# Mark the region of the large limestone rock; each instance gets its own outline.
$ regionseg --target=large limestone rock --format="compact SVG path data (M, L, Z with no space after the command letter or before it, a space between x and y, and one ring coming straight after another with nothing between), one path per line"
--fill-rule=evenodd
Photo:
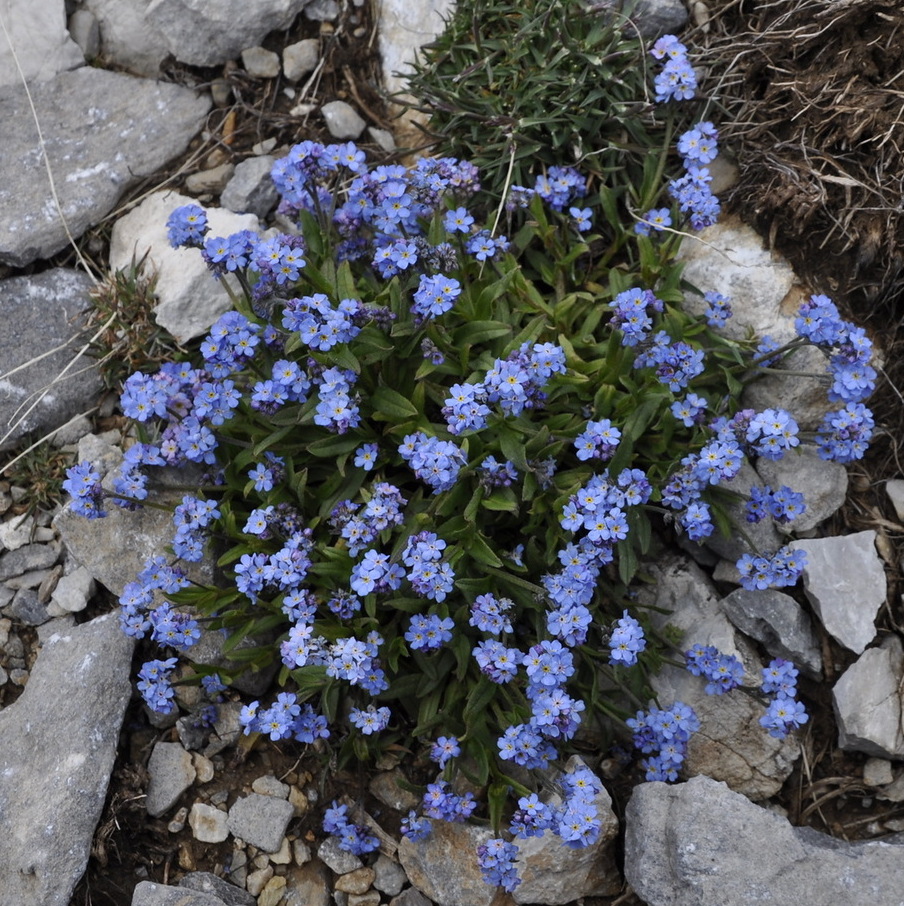
M431 835L415 843L404 837L399 846L398 857L412 884L429 899L440 906L490 906L498 891L484 882L477 863L476 848L494 837L492 830L471 825L434 821Z
M42 138L39 134L25 89L10 89L0 100L0 120L4 125L4 146L0 161L0 262L20 267L58 252L68 245L67 227L74 238L108 214L128 185L155 172L186 148L190 140L201 128L211 101L188 89L88 67L31 86L31 94ZM53 177L53 187L48 177L48 168Z
M884 568L875 548L876 532L871 530L844 536L796 541L794 547L806 551L807 565L803 574L804 587L808 598L813 605L825 628L839 643L858 654L862 653L875 636L875 619L886 598L887 584Z
M407 76L412 72L411 64L415 61L420 48L434 40L444 29L444 23L454 12L454 0L426 0L413 4L404 0L382 0L379 6L380 11L379 45L382 58L383 85L388 94L404 90Z
M0 450L12 448L29 433L46 433L62 425L78 413L94 408L103 383L95 360L78 354L88 339L83 314L88 304L88 292L93 284L89 276L71 269L55 268L35 276L18 277L0 281Z
M122 633L115 615L105 615L85 624L63 630L46 639L22 696L0 714L0 812L4 817L4 831L0 838L0 902L7 904L40 904L44 906L68 906L74 887L86 868L94 832L101 814L118 742L119 730L130 695L129 670L134 642Z
M199 249L172 248L168 241L166 223L171 212L182 205L198 203L193 198L173 192L163 190L151 194L138 206L116 222L111 236L110 263L113 270L128 269L133 261L142 261L142 273L156 275L155 291L159 301L155 310L155 320L181 343L204 335L217 318L232 307L231 299L219 280L214 278L204 262ZM236 214L221 208L210 208L207 213L212 236L226 236L244 229L257 231L260 223L254 214Z
M904 757L904 728L902 724L902 706L901 689L904 682L904 656L900 640L895 636L889 636L882 646L866 650L854 664L840 677L833 690L833 703L839 730L839 747L849 751L859 751L875 757L897 759Z
M704 903L725 906L795 906L799 904L843 904L847 906L899 906L904 882L904 853L900 835L884 841L846 843L808 828L793 827L784 817L758 806L714 780L700 776L683 784L647 783L636 787L626 810L625 875L638 897L649 906L699 906Z
M85 65L84 56L67 31L65 0L6 0L0 10L0 88L7 86L20 86L24 77L28 84L48 80L60 73Z
M256 0L252 3L242 0L151 0L146 9L146 21L162 35L170 51L181 62L196 66L213 66L238 57L243 50L260 44L269 32L287 28L310 0Z
M592 800L601 827L598 839L591 845L581 848L570 848L549 829L541 836L517 841L519 855L515 864L521 881L512 894L516 904L542 903L546 906L562 906L585 897L611 895L617 892L621 885L620 874L615 864L612 843L618 832L619 822L612 809L612 800L607 790L599 783L600 790ZM566 767L567 773L584 766L580 756L573 756ZM562 797L555 793L547 799L548 803L557 809L562 803Z
M689 776L704 774L725 782L733 789L755 799L763 799L776 793L790 773L799 754L799 746L793 736L781 741L772 737L758 724L766 709L752 698L739 692L714 696L705 694L705 681L682 668L666 666L650 680L661 706L666 707L678 700L690 705L700 719L701 729L691 737L683 770ZM747 685L756 685L762 664L748 641L738 633L728 619L712 584L694 563L681 555L667 554L644 566L653 581L639 590L639 604L650 607L649 616L657 629L664 630L667 625L682 631L682 649L687 651L693 644L712 645L722 653L737 656L744 665Z

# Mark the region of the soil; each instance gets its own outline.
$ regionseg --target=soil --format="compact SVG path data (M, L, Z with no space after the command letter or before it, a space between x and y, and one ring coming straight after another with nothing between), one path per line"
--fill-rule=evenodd
M836 535L871 528L879 533L888 565L889 597L878 625L885 632L902 632L900 564L904 551L904 532L884 492L884 480L901 475L897 438L904 436L904 356L900 355L904 293L904 174L899 163L904 142L904 12L896 0L801 0L761 5L747 0L709 0L708 22L683 36L690 47L707 47L708 72L701 82L704 95L717 86L722 110L707 113L720 124L723 148L739 162L740 180L725 203L759 230L765 241L786 256L814 292L826 292L869 329L885 357L884 382L871 402L881 429L866 459L850 467L852 490L849 501L827 529ZM193 840L189 827L175 834L166 828L173 815L149 820L144 807L149 752L156 741L175 739L174 731L151 728L139 702L133 701L124 722L119 755L87 872L73 896L71 906L129 906L135 884L143 878L171 884L186 870L205 870L229 876L233 842L210 846ZM828 675L822 684L802 684L812 717L802 738L805 755L776 800L793 821L851 841L888 834L887 821L904 818L904 806L878 799L862 782L863 756L840 752L831 704L830 686L853 658L823 638ZM274 136L281 145L307 139L331 141L316 114L301 119L288 113L302 98L287 98L283 81L251 79L237 64L214 70L169 66L167 78L200 88L222 78L232 89L232 101L210 114L209 137L198 141L178 164L134 190L133 199L165 182L178 188L185 176L213 156L237 162L250 154L253 144ZM302 17L289 33L272 36L265 45L274 50L308 36L321 39L327 63L304 99L316 104L349 97L372 125L392 130L392 116L379 91L379 65L373 23L366 6L347 8L337 23L311 23ZM380 810L366 795L367 773L339 771L322 755L300 746L259 742L253 747L225 751L227 765L203 791L231 803L256 777L270 773L291 779L308 774L326 802L337 792L357 792L368 809ZM638 777L630 772L614 778L611 785L617 808L623 808ZM109 222L88 236L85 246L102 267ZM320 839L313 811L297 828L301 838ZM639 903L630 893L611 900L585 900L587 906ZM390 833L397 817L383 815ZM382 154L376 146L367 146L372 158ZM406 762L416 782L418 765ZM65 254L55 264L72 263Z

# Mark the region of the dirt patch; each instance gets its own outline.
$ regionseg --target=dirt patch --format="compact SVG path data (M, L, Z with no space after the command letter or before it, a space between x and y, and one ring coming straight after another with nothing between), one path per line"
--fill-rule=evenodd
M904 170L900 165L904 139L904 10L896 0L810 0L765 4L732 0L711 4L709 34L694 36L707 46L708 74L702 85L704 95L718 97L726 112L717 115L724 144L737 155L741 178L728 201L791 259L801 276L827 284L826 290L848 298L857 309L871 310L904 297Z

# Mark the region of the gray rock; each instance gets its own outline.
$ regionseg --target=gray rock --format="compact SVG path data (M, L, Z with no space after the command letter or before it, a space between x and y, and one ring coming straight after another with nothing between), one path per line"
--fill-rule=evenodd
M287 883L285 898L285 906L328 906L332 903L331 892L331 882L328 869L320 862L314 861L300 866L293 866L289 868L286 878Z
M93 284L88 276L71 269L55 268L36 276L17 277L0 281L0 361L4 376L0 383L0 450L10 449L29 433L46 433L63 424L76 412L93 408L103 385L95 360L75 356L89 337L84 331L83 312L87 304L87 293ZM0 187L0 208L9 211L2 202L3 191Z
M158 742L154 747L148 764L149 780L145 805L149 816L159 817L173 807L181 796L195 781L196 775L191 756L179 743Z
M289 795L290 789L289 785L281 782L274 775L265 775L255 779L252 783L252 791L261 795L269 796L282 799L287 799Z
M40 602L37 591L32 588L20 588L16 592L12 601L8 607L4 609L4 614L11 617L27 626L39 626L47 622L50 618L46 605Z
M240 888L208 872L190 872L180 880L178 886L184 889L209 894L217 897L227 906L255 906L254 897Z
M891 762L883 758L871 757L866 760L863 767L863 778L866 785L877 787L886 786L892 783L894 779L894 775Z
M131 692L129 676L133 642L121 632L116 617L106 615L46 639L21 698L0 712L0 813L7 817L8 831L0 836L0 888L4 902L68 906L75 885L86 868L95 828L101 814L118 741L119 730Z
M216 167L191 174L185 178L185 189L193 194L220 193L232 177L235 171L235 165L227 162Z
M46 81L65 71L84 65L85 60L78 46L72 39L66 27L65 0L8 0L4 5L4 34L0 44L0 88L21 85L23 76L29 84Z
M181 886L172 886L159 884L148 881L141 881L135 887L130 906L229 906L223 900L211 893L187 890Z
M904 878L904 853L899 840L846 843L813 830L791 826L785 818L760 807L709 778L697 777L684 784L645 783L636 787L626 810L625 877L641 900L649 906L698 906L702 903L717 903L721 906L791 906L798 903L843 903L847 906L897 906Z
M739 588L723 599L721 603L723 611L739 630L762 644L771 656L792 661L802 673L815 680L820 679L822 674L822 660L819 643L809 617L792 597L776 590L750 590Z
M234 835L266 852L277 852L280 848L289 823L294 815L293 806L286 800L256 793L252 793L234 802L229 811L228 825L230 832Z
M348 897L348 906L379 906L381 899L379 892L371 890L361 894L350 894Z
M78 442L77 457L79 461L90 461L103 480L109 477L108 473L113 470L118 469L123 459L123 452L120 444L121 438L118 432L110 432L105 435L88 434Z
M211 805L201 802L195 802L189 814L189 822L194 838L200 842L209 843L216 843L223 842L229 835L228 822L228 817L226 812Z
M154 272L157 277L155 289L159 301L154 313L157 322L182 343L205 334L218 317L233 307L231 300L220 282L213 278L198 250L184 248L174 249L170 247L165 223L173 210L184 205L198 203L194 198L173 192L160 191L150 195L137 207L116 222L111 236L110 263L113 270L128 269L133 260L140 260L146 255L143 266L144 273ZM226 236L244 229L258 231L259 223L254 214L237 215L219 208L208 208L207 214L212 236Z
M600 837L591 845L578 849L568 847L560 838L549 831L540 836L518 841L519 853L516 865L521 882L512 894L517 904L541 903L545 906L560 906L587 897L614 895L621 888L622 880L614 859L611 845L618 832L619 822L612 809L612 798L599 781L600 790L594 797L592 802L601 825ZM585 765L579 756L572 756L566 767L567 774ZM562 803L562 797L556 793L548 797L548 803L558 808Z
M800 754L800 745L792 733L784 741L773 737L758 723L766 708L750 696L737 692L725 695L709 695L705 693L705 681L681 668L665 666L651 682L661 706L667 706L678 700L692 706L700 721L700 729L690 739L683 772L688 777L703 775L724 782L733 790L755 800L762 800L776 794L790 775ZM746 684L753 685L755 677L747 670Z
M700 242L683 243L677 258L684 262L683 277L703 293L710 291L722 293L731 299L734 314L720 331L733 339L744 339L749 329L758 337L769 335L781 343L794 339L793 317L784 313L782 304L791 291L796 279L790 264L775 253L765 248L762 238L751 228L734 216L723 216L717 224L699 232ZM695 314L703 314L707 305L701 296L693 295L685 299L684 308Z
M149 176L182 151L202 126L211 101L184 87L87 67L32 86L31 96L43 133L43 148L54 182L62 214L72 235L76 237L107 215L127 188L141 178ZM0 225L0 261L20 268L39 258L47 258L66 247L69 240L52 195L29 101L22 90L9 90L0 100L0 118L6 125L0 184L0 207L5 213Z
M334 885L334 890L351 895L360 895L365 894L371 887L375 878L375 870L369 867L362 867L337 878Z
M821 351L810 345L796 350L770 371L748 384L742 393L741 402L743 407L761 411L767 408L782 408L792 413L801 431L812 431L817 429L824 416L835 405L828 402L827 393L830 383L826 370L826 358Z
M838 537L795 541L794 547L806 551L807 565L803 574L805 592L820 618L825 629L842 645L858 654L862 653L875 636L874 620L886 598L887 582L883 565L875 549L876 532L871 530Z
M669 626L682 631L685 650L695 643L714 646L724 653L741 656L736 631L721 609L719 597L708 578L696 564L685 556L670 552L644 564L644 570L651 575L653 581L639 589L639 603L650 608L649 617L653 625L660 631Z
M88 602L95 593L95 583L88 570L80 566L70 573L60 578L51 596L52 603L67 613L75 613L84 610Z
M806 506L804 513L786 526L776 525L779 532L792 532L799 535L808 532L826 520L840 508L846 499L848 484L847 469L841 463L827 462L819 457L815 447L811 445L803 445L776 461L762 459L758 461L756 469L764 483L776 490L783 485L803 494Z
M390 906L432 906L429 900L414 887L409 887L390 901Z
M191 649L191 660L196 663L219 668L224 671L236 671L242 666L230 659L224 650L227 637L220 630L208 630L202 629L200 638ZM229 685L249 695L262 695L269 687L279 668L278 663L262 669L248 669L233 678ZM265 641L262 637L247 636L236 647L241 650L258 646L267 642L275 642L276 633L271 633Z
M246 159L236 166L234 175L225 188L220 199L221 205L236 214L251 213L262 219L278 204L279 196L270 174L274 161L273 157L265 155Z
M338 842L333 836L329 836L319 845L317 854L319 859L334 872L339 875L348 873L362 866L362 862L359 857L339 848Z
M0 548L9 551L14 551L29 543L36 528L34 517L24 513L4 522L0 522Z
M896 759L904 756L904 731L902 727L902 707L900 690L904 679L904 656L900 640L895 636L889 636L880 647L865 650L855 663L845 671L833 688L833 705L839 730L839 748L851 751L860 751L875 757Z
M366 123L350 104L344 101L336 100L323 105L321 109L328 130L333 137L341 140L350 139L357 139L365 129Z
M88 9L81 8L76 10L69 18L68 27L69 33L86 59L92 60L99 56L101 46L100 29L98 21L94 14Z
M84 5L97 19L101 35L101 52L105 60L135 74L155 78L159 75L161 64L170 52L163 36L145 17L149 0L84 0Z
M305 17L313 21L333 21L338 17L340 10L338 3L334 0L312 0L304 9Z
M315 38L309 38L287 46L283 51L283 71L286 79L291 82L296 82L313 71L316 67L320 58L320 41Z
M127 583L134 581L148 559L159 554L172 541L173 529L171 512L150 507L135 511L127 511L111 505L105 518L89 520L74 513L67 507L55 518L54 523L68 552L76 562L84 566L93 577L118 597ZM210 584L213 580L213 565L209 558L198 563L186 565L187 573L193 581ZM182 498L153 489L150 494L155 501L163 503L177 502ZM122 538L129 538L129 545L123 545Z
M280 60L279 55L260 46L254 46L243 50L241 55L242 63L248 75L257 78L274 78L280 74Z
M59 548L55 545L33 543L23 546L14 551L8 551L0 555L0 583L13 577L22 575L27 572L52 567L57 561L60 554Z
M146 9L145 20L161 34L169 50L181 62L196 66L214 66L236 58L246 48L260 43L269 32L287 28L309 0L257 0L252 4L239 0L151 0Z
M411 809L417 808L420 802L420 798L410 791L403 788L400 782L405 780L404 775L398 770L380 772L373 776L369 784L369 791L386 806L400 812L406 813Z
M401 866L395 861L381 853L373 866L375 874L373 885L376 890L391 896L399 895L407 881L407 877Z
M382 79L385 90L391 94L404 90L407 76L412 72L411 67L421 47L433 41L445 29L445 19L451 15L454 9L454 0L426 0L420 3L412 4L403 0L383 0L379 7L379 24L378 33L379 47L382 60Z
M683 669L666 666L651 681L662 707L681 700L695 709L702 729L691 738L685 768L687 774L707 774L754 798L764 798L776 793L789 774L799 753L799 748L792 736L782 742L771 737L757 724L764 710L746 695L706 696L704 681ZM681 649L686 650L694 644L714 645L720 652L738 657L744 666L747 682L753 685L762 665L749 643L737 633L723 612L719 598L706 576L692 561L678 554L668 553L643 566L653 581L639 589L638 603L647 607L651 622L660 631L670 626L682 631Z
M492 830L484 827L435 821L430 835L416 843L403 837L398 850L398 857L412 884L426 897L441 906L461 906L464 902L470 906L489 906L496 894L496 888L490 886L483 880L475 855L477 847L496 836Z
M369 136L383 151L390 153L396 150L396 143L394 137L390 131L374 127L368 127L367 131Z
M904 479L891 479L886 482L886 493L894 508L897 516L900 521L904 521Z
M649 41L653 40L665 34L676 34L687 24L688 14L686 6L679 0L632 0L608 0L603 4L597 5L597 8L618 10L620 12L630 11L631 20L635 23L642 36Z

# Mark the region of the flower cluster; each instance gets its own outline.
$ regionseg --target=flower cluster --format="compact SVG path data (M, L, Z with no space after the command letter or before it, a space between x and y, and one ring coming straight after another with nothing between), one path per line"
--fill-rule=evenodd
M746 590L762 590L772 586L783 587L794 585L802 574L807 562L806 552L786 546L771 555L744 554L736 564L740 575L740 583Z
M496 403L503 415L518 415L526 408L534 409L541 405L545 397L544 390L551 376L565 372L565 354L560 346L550 343L531 345L526 343L504 360L497 359L482 382L453 385L442 412L446 420L449 432L457 435L467 430L476 431L485 428L491 411L487 403Z
M646 649L646 641L644 637L643 630L638 621L625 610L622 617L617 622L609 640L610 654L610 664L619 663L629 667L637 662L637 655Z
M239 719L245 734L256 733L265 733L274 741L293 738L300 742L310 743L319 738L329 738L330 734L325 717L317 714L310 704L298 705L296 695L287 692L278 694L273 704L269 708L262 709L258 700L243 707Z
M701 676L707 680L705 691L711 695L721 695L741 685L744 675L744 668L736 656L721 653L713 646L696 645L686 652L686 668L693 676Z
M651 49L650 54L657 60L665 60L662 70L655 77L655 98L658 103L673 100L685 100L693 98L697 87L696 74L687 57L687 48L673 35L665 35L658 39Z
M484 881L489 885L502 887L506 892L513 892L521 882L515 864L519 851L517 845L500 838L494 838L477 847L477 859Z
M656 243L629 234L645 264L598 263L599 251L578 236L589 222L586 179L572 168L549 167L530 188L512 187L505 235L482 225L473 197L480 176L470 164L446 158L370 168L356 145L303 142L273 166L283 214L298 219L302 234L211 236L196 206L175 211L168 225L173 244L198 250L237 306L214 322L195 362L173 363L126 380L121 401L141 440L129 449L116 492L128 506L148 505L148 468L185 466L190 488L175 508L168 555L153 558L120 598L123 630L189 656L204 627L230 636L218 683L233 684L242 668L279 668L280 692L242 708L244 732L308 745L330 737L346 757L421 738L442 773L402 825L413 840L429 832L431 820L464 821L479 807L473 796L454 794L450 776L466 758L490 789L515 789L528 771L548 770L568 749L599 689L599 672L619 683L650 645L630 605L630 585L663 507L687 536L701 541L713 531L718 486L738 476L745 457L779 458L798 444L798 425L784 410L736 410L730 387L746 377L753 343L730 341L680 309L672 237ZM591 844L601 825L593 803L600 781L577 767L561 777L562 805L535 788L520 797L508 831L518 839L552 830L570 847ZM689 707L679 704L635 717L633 727L650 778L674 779L697 721ZM695 186L691 217L704 217L705 165L715 152L715 129L701 122L678 142ZM804 559L788 550L738 564L744 585L793 583ZM692 94L693 72L673 37L658 42L653 55L668 59L658 91L676 98ZM144 665L139 686L150 708L172 711L175 656ZM69 472L73 508L92 518L103 514L101 477L87 462ZM514 888L516 846L499 839L483 846L479 859L489 881ZM345 805L333 804L323 827L359 855L374 848L372 832L349 821ZM733 662L704 651L692 663L718 693L740 680ZM806 341L848 358L866 347L852 330L825 333L808 322ZM183 564L196 562L215 553L220 573L209 586L188 582ZM779 519L789 519L802 502L784 489L757 500ZM712 295L708 321L724 323L728 301ZM830 317L824 305L810 312L815 323ZM649 273L663 274L654 287L643 285ZM831 425L838 445L846 426ZM723 354L714 367L708 349Z
M782 486L775 492L768 486L751 486L750 491L750 497L746 506L746 518L749 523L758 523L769 515L777 522L781 524L787 524L802 515L806 509L803 494L794 491L786 486Z
M762 691L772 697L766 713L760 720L760 724L774 737L781 739L785 738L791 730L799 727L809 719L804 704L796 700L798 671L791 662L777 657L762 672Z
M628 728L633 731L633 745L647 756L641 763L648 781L665 781L674 782L678 777L678 771L685 760L689 738L700 728L699 719L691 707L681 702L675 702L670 709L653 708L646 712L638 711L635 716L626 721Z
M667 191L687 218L692 229L701 230L712 225L717 221L720 211L720 203L711 190L712 176L708 168L702 165L714 159L717 153L716 134L710 123L702 123L679 138L679 149L690 142L696 142L697 150L684 156L685 174L671 182ZM699 150L701 145L706 146L705 154Z
M341 849L358 856L371 852L379 848L381 842L372 832L369 827L352 823L347 816L348 806L334 801L331 807L326 809L322 825L325 832L335 837Z

